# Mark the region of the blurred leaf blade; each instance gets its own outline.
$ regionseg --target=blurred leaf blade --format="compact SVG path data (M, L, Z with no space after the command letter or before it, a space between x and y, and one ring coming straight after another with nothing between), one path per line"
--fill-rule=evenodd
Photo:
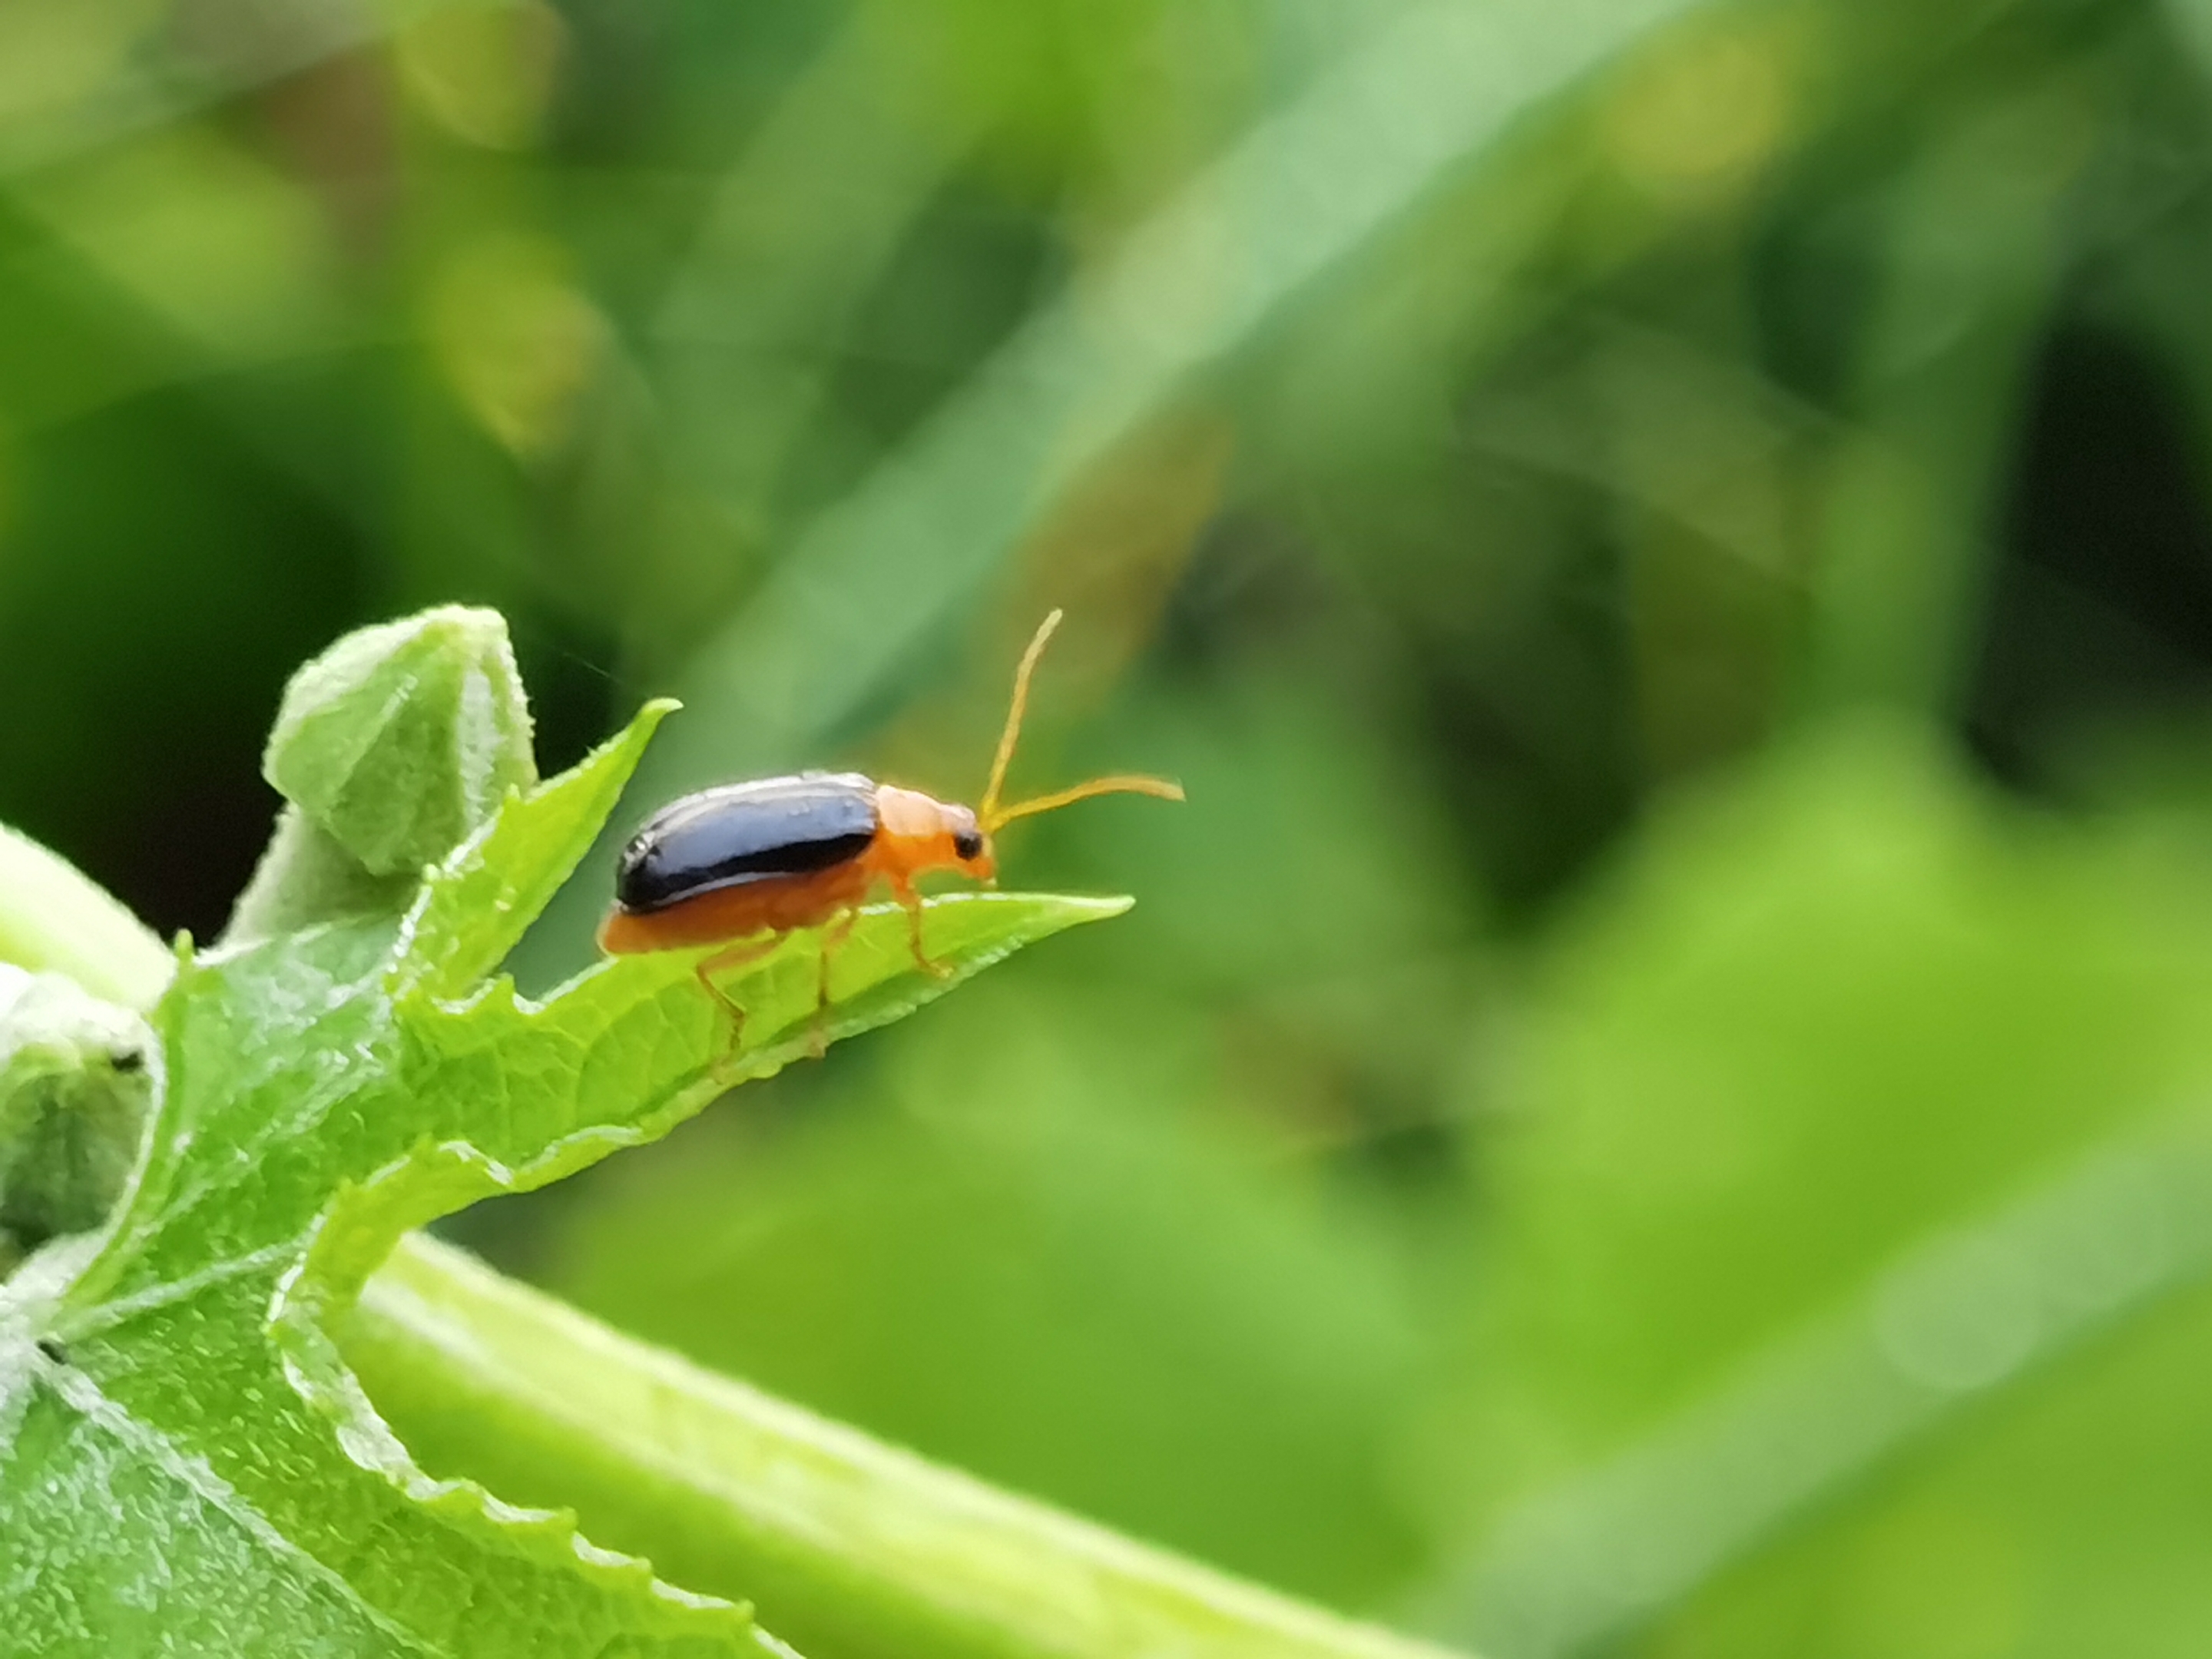
M1860 1570L1836 1535L1936 1505L1960 1486L1953 1449L2014 1443L2020 1399L2094 1407L2106 1385L2059 1361L2180 1339L2201 1330L2203 1117L2169 1115L2212 1075L2196 1009L2212 979L2201 880L2154 831L2042 827L1978 796L1918 740L1877 727L1837 732L1660 824L1604 915L1563 946L1523 1084L1533 1124L1501 1173L1499 1233L1478 1328L1511 1363L1493 1368L1460 1404L1470 1550L1451 1583L1447 1628L1502 1653L1565 1653L1744 1625L1749 1633ZM2041 1577L2097 1607L2111 1565L2070 1549L2091 1522L2039 1510L2012 1546ZM1940 1595L1883 1604L1893 1638L1945 1617Z
M2069 70L1993 108L1964 107L1899 185L1886 249L1885 294L1861 349L1855 428L1838 446L1813 587L1806 701L1814 715L1869 701L1941 710L1955 705L1969 659L1960 638L1983 583L2020 400L2064 276L2057 225L2088 160L2100 80L2093 69ZM1961 216L1971 213L1974 235L1959 235Z
M809 738L836 729L909 653L947 623L1060 492L1206 366L1237 349L1313 279L1352 252L1523 114L1636 38L1687 9L1687 0L1583 7L1572 27L1554 14L1508 13L1446 1L1413 9L1351 63L1261 128L1172 205L1134 233L1117 258L1031 320L975 378L975 389L933 416L912 442L807 532L726 635L702 651L685 687L717 732L739 709L747 721L742 752L672 748L653 775L663 787L728 766L789 763Z
M1480 1650L1534 1659L1592 1650L1645 1626L1820 1509L1868 1484L1955 1419L1987 1409L1990 1393L2031 1385L2078 1345L2142 1318L2212 1275L2211 1166L2203 1121L2192 1118L2170 1128L2094 1148L2071 1168L2000 1212L1960 1226L1887 1269L1864 1297L1780 1341L1613 1461L1550 1488L1501 1517L1458 1583L1437 1594L1415 1620Z

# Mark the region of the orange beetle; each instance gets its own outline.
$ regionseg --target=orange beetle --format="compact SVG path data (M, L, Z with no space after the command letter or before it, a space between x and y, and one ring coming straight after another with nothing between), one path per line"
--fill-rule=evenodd
M1032 672L1063 614L1056 609L1045 618L1019 662L1008 715L981 802L975 810L856 774L805 773L715 787L679 799L653 817L625 848L617 869L616 902L599 930L601 949L616 955L725 943L696 965L700 981L742 1022L744 1011L714 984L711 975L765 955L793 930L826 926L820 957L817 1018L827 1005L830 956L849 934L859 907L880 883L907 909L915 963L933 975L947 971L924 952L917 876L946 868L988 882L997 872L992 836L1008 822L1105 793L1136 793L1180 801L1180 787L1152 777L1114 775L1006 807L999 799L1024 718Z

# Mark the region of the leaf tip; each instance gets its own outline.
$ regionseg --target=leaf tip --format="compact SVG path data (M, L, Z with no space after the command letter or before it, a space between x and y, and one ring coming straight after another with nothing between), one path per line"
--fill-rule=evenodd
M1125 914L1133 908L1136 901L1133 895L1074 896L1056 896L1058 904L1074 923L1084 923L1109 920Z

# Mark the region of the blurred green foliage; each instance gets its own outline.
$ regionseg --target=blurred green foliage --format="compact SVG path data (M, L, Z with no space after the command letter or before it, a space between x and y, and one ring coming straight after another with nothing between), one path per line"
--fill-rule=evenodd
M849 763L958 797L977 788L1018 646L1048 604L1070 607L1020 768L1039 783L1126 766L1182 776L1188 808L1103 801L1017 832L1018 882L1134 891L1137 912L560 1190L465 1217L469 1241L617 1322L999 1480L1339 1604L1423 1624L1497 1654L2168 1655L2201 1645L2212 1469L2206 1293L2184 1156L2212 1073L2212 872L2204 856L2212 672L2212 8L2200 0L1446 0L626 6L610 0L6 0L0 45L0 813L115 885L156 926L215 932L268 830L255 756L286 673L348 625L450 599L508 611L551 768L652 692L687 697L633 809L716 775ZM2097 1201L2031 1251L2008 1218L2075 1194L2115 1157L2166 1172L2155 1200ZM603 872L525 945L523 972L544 981L585 959Z

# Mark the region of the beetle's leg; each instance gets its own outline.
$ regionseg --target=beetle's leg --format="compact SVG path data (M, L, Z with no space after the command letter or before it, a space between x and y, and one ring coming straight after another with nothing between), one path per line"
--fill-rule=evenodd
M817 1000L811 1024L811 1053L817 1060L825 1055L827 1044L826 1021L830 999L830 969L833 953L845 943L857 921L858 911L848 907L825 926L820 938Z
M740 940L702 957L695 966L694 974L704 988L730 1016L730 1032L713 1069L719 1073L738 1058L747 1010L715 983L711 975L764 958L782 942L783 934L771 933L763 937Z
M899 881L893 884L894 896L907 912L912 954L921 969L933 978L945 978L953 971L949 964L938 962L928 957L924 947L922 932L923 904L921 897L909 882Z

